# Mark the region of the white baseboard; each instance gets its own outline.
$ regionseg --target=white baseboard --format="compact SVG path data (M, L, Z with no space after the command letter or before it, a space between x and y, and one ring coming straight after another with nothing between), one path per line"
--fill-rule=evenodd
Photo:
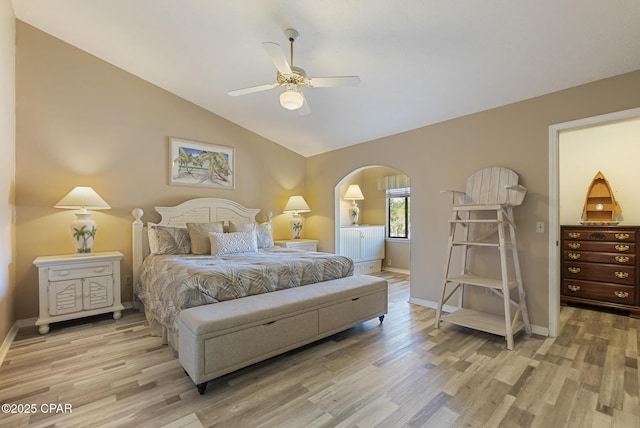
M0 367L2 365L10 347L19 329L17 322L12 326L0 347Z
M411 297L408 302L414 304L421 306L427 307L433 309L437 309L438 303L433 301ZM546 327L531 324L531 328L533 334L544 336L549 336L549 329ZM443 310L446 312L453 312L458 309L456 306L444 305Z

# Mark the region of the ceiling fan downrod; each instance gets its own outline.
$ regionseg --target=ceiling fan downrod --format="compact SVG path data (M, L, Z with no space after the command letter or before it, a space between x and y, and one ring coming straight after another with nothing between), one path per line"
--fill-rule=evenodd
M293 59L293 46L295 41L300 37L299 34L296 30L292 29L288 29L284 32L286 36L290 42L290 65L292 68L294 64Z

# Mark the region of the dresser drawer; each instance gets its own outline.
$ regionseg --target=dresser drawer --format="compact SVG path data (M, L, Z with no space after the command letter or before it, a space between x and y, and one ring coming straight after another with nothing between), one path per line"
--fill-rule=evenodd
M635 231L631 230L595 230L565 229L562 234L562 238L568 240L593 241L631 242L635 242Z
M111 263L98 262L94 263L87 263L74 265L74 264L49 268L48 273L49 281L56 281L73 279L93 277L99 276L112 275L113 271Z
M636 243L612 242L579 241L563 241L563 250L573 250L601 252L622 253L630 253L634 254L636 251Z
M571 262L588 262L603 263L627 265L635 266L636 262L636 255L631 253L624 254L618 253L608 253L584 251L568 250L564 250L563 255L563 260Z
M615 284L594 282L578 280L570 280L566 278L562 280L562 288L561 292L563 296L597 300L602 301L631 305L635 304L635 287Z
M595 281L600 281L618 284L635 285L635 266L619 265L580 263L565 263L562 272L562 277L566 279L583 279Z

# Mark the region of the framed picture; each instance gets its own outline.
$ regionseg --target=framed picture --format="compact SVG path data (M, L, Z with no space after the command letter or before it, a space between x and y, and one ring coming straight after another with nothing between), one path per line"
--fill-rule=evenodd
M229 147L170 137L170 185L204 186L234 189L234 149Z

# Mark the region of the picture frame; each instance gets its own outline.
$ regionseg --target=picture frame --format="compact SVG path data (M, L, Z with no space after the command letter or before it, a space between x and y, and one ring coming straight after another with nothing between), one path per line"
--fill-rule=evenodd
M170 185L179 185L203 187L212 187L230 189L235 189L235 149L230 147L195 141L174 137L170 137L169 145L170 149L169 163Z

